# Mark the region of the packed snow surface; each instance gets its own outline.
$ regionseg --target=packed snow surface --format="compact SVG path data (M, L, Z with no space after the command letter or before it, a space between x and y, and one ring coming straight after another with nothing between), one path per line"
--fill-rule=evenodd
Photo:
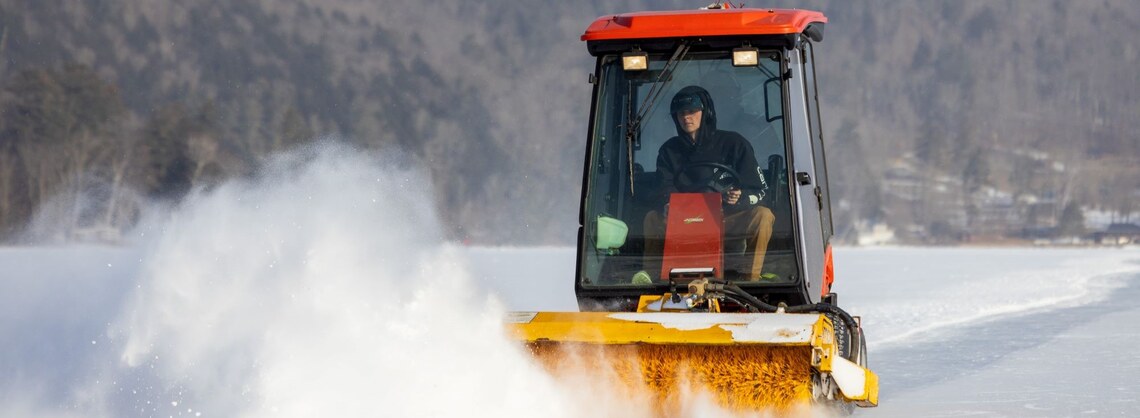
M647 416L648 399L619 396L596 376L549 377L502 333L506 311L573 310L574 249L464 247L445 242L421 172L398 159L373 158L334 147L281 158L259 176L198 193L178 208L154 212L126 245L0 248L0 411L2 417L598 416ZM1123 249L1039 249L837 248L836 261L839 304L861 318L868 334L871 368L881 376L881 407L855 413L868 417L953 416L1140 416L1139 374L1140 314L1140 251ZM694 393L677 416L730 416ZM822 411L804 411L805 416L827 415Z

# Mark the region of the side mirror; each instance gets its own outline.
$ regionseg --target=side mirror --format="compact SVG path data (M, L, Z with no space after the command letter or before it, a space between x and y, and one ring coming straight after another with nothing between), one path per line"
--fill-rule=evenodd
M622 221L618 219L603 215L597 217L596 226L596 248L600 251L609 254L616 254L620 247L625 243L628 233L628 226Z

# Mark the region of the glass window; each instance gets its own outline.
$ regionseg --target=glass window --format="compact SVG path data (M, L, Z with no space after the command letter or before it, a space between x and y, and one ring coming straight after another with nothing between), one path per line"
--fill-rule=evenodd
M586 286L615 285L629 286L667 281L674 268L718 267L714 276L743 281L787 282L798 275L787 171L780 52L762 50L759 66L733 67L730 53L689 53L676 63L671 73L663 75L669 55L651 55L648 71L625 72L618 56L602 57L587 186L581 281ZM703 193L720 206L681 220L679 212L670 220L668 209L679 192ZM721 220L719 233L686 236L669 222L714 224L712 218ZM700 124L706 131L695 141L683 121L685 111L674 113L678 106L700 109ZM695 90L699 99L674 106L674 97L691 95ZM684 257L693 256L702 260L719 259L719 263L699 260L688 266ZM739 192L735 205L726 204L735 190ZM701 251L699 243L714 244L720 242L720 250L712 245ZM685 248L687 241L699 244Z
M817 83L815 71L813 47L810 42L804 42L801 54L804 65L804 81L806 89L806 101L808 109L815 173L816 185L819 189L819 203L821 214L821 224L825 245L833 234L829 194L827 169L817 89Z

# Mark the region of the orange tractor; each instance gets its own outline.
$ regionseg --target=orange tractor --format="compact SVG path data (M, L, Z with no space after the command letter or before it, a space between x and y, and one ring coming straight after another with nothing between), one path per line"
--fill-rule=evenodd
M575 288L581 312L514 312L508 328L553 373L598 373L617 377L626 388L655 396L662 414L670 414L682 393L706 393L730 411L787 410L803 405L876 406L878 379L867 367L866 344L859 319L837 307L830 242L833 233L817 84L815 46L822 41L827 17L814 11L736 8L719 4L696 10L631 13L599 17L581 37L597 64L590 78L593 92L580 217ZM590 361L580 362L583 353L591 353Z

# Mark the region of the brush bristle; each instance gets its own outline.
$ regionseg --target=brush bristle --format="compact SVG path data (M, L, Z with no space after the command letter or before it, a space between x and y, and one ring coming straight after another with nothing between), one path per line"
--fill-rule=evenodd
M554 374L584 374L614 379L618 385L632 391L648 391L662 410L674 410L682 401L679 394L703 392L710 394L725 409L736 411L788 411L795 407L806 405L811 401L811 348L804 346L743 345L722 346L710 345L600 345L540 343L529 345L533 355Z

